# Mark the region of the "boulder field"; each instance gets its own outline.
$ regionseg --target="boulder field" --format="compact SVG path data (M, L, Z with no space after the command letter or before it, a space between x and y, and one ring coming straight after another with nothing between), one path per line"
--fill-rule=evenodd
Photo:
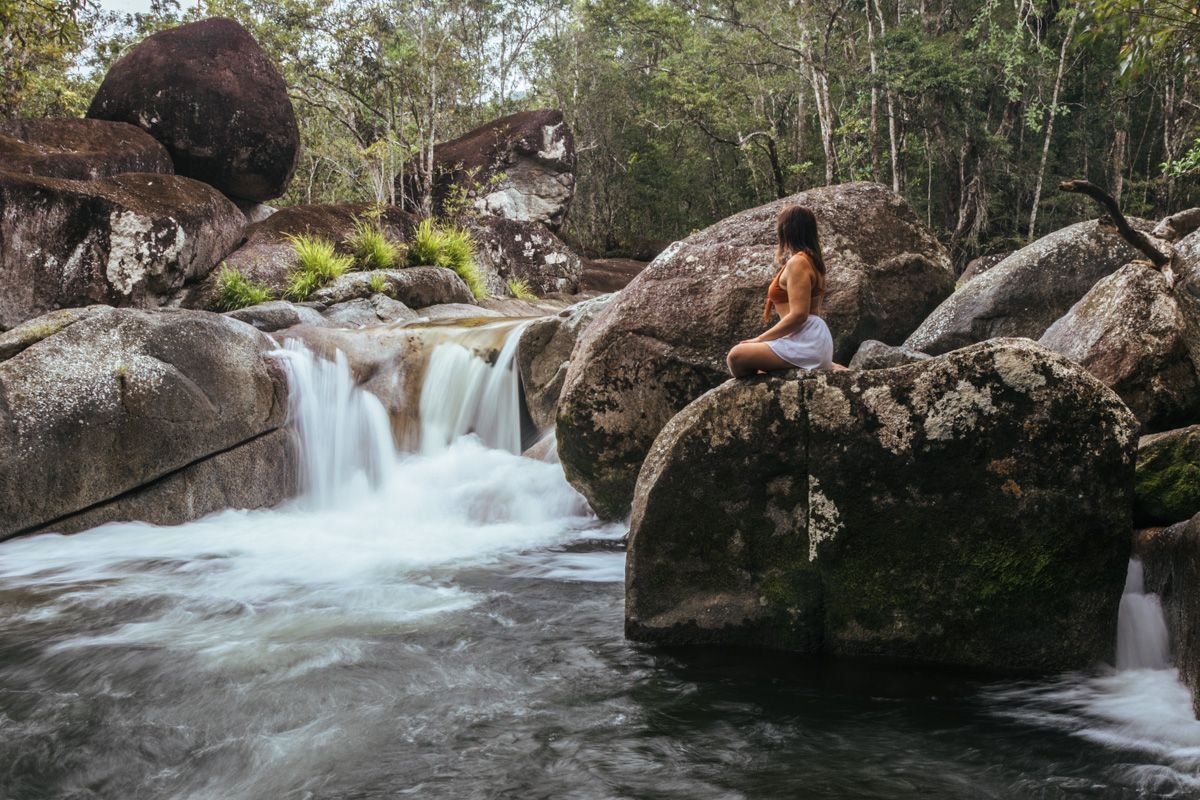
M903 344L915 350L935 355L995 337L1024 337L1037 339L1091 289L1096 282L1142 255L1122 239L1114 228L1095 221L1086 221L1058 230L1011 254L992 267L963 284L914 329Z
M113 520L137 520L173 525L228 507L252 508L276 504L295 492L294 457L286 424L288 386L281 366L267 354L274 343L250 326L222 315L190 311L146 311L97 306L53 312L0 335L0 509L0 539L45 529L71 533Z
M774 273L775 219L781 207L796 203L811 207L817 215L829 277L825 316L835 337L835 358L845 363L866 338L898 344L953 290L954 273L945 250L901 198L879 183L853 183L816 189L734 215L668 248L625 287L583 334L565 377L557 420L559 454L569 480L586 496L594 510L605 519L621 518L628 513L639 466L655 436L676 412L727 377L724 359L732 344L765 330L762 313L766 288Z
M1115 617L1129 556L1136 421L1117 396L1077 365L1027 340L995 340L925 361L885 370L788 375L727 382L689 405L655 439L638 480L627 557L626 632L634 640L661 643L716 643L952 665L1041 671L1080 668L1110 656Z

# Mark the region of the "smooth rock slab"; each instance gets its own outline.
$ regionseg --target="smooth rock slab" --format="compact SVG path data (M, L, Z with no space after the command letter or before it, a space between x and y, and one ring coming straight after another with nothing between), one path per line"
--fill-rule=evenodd
M727 382L687 407L657 437L638 480L627 559L626 632L632 639L663 643L721 643L952 665L1027 670L1082 668L1109 656L1129 551L1135 421L1113 393L1073 363L1025 340L999 340L887 371L823 373Z
M242 322L207 312L102 309L35 342L0 364L0 510L0 539L38 528L115 499L177 471L234 448L281 427L286 419L287 384L282 368L265 353L274 348L269 338Z
M581 334L612 300L614 294L606 294L571 306L556 315L536 320L528 325L522 332L518 350L517 361L526 402L532 421L542 431L553 427L564 379L576 344Z

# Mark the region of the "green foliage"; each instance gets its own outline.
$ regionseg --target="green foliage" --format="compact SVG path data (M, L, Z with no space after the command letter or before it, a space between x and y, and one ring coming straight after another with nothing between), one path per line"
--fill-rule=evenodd
M378 222L368 219L358 219L355 224L354 231L345 243L352 253L357 268L366 270L389 269L395 267L402 257L399 247L388 239Z
M526 280L517 278L510 278L507 282L507 286L512 296L517 299L528 301L535 301L540 298L532 289Z
M372 294L384 293L387 287L387 279L382 273L376 272L370 275L368 279L368 287Z
M294 301L303 301L318 289L349 271L354 264L351 257L338 254L333 243L319 237L304 235L292 235L287 237L291 243L298 263L287 275L284 297Z
M411 266L429 265L451 269L461 277L476 298L486 297L486 286L483 276L474 261L474 243L469 233L462 228L436 225L431 219L425 219L416 227L409 249L408 259Z
M263 303L273 299L271 292L265 285L252 281L244 276L241 272L222 263L218 277L218 298L217 302L220 308L226 311L231 311Z

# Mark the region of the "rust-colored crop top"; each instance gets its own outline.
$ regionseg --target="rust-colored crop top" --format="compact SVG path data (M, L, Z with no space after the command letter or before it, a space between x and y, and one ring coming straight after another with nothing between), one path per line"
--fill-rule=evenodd
M780 285L780 279L786 267L786 263L777 273L768 287L767 298L763 314L764 321L770 321L770 312L774 306L789 303L788 290ZM817 306L816 302L823 293L823 287L818 285L813 287L812 293L813 305ZM803 255L811 261L806 253L799 253Z

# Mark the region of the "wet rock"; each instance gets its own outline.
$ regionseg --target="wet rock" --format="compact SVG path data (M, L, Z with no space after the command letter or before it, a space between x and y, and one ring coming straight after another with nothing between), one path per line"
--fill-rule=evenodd
M634 279L585 332L565 378L558 416L559 450L567 476L603 518L620 518L627 514L638 469L657 432L679 409L728 377L724 360L731 345L763 331L762 312L767 286L774 274L775 219L781 207L798 202L815 210L829 273L825 316L835 336L835 357L844 364L866 338L899 343L953 288L953 269L943 248L902 199L880 184L855 183L818 189L742 212L671 246Z
M174 171L170 155L160 143L139 128L122 122L72 118L0 120L0 169L37 176L78 180L90 180L129 172L170 174Z
M467 303L445 303L421 308L417 310L419 317L431 321L464 320L506 316L501 312Z
M482 298L476 301L479 307L493 311L503 316L514 317L539 317L556 314L579 301L579 297L575 295L562 295L556 294L538 298L534 300L523 300L512 297L492 297Z
M576 157L573 136L560 111L545 109L513 114L483 125L454 140L437 145L434 149L434 178L433 201L435 210L444 211L449 203L469 203L482 213L513 220L543 223L555 231L563 223L574 194ZM421 193L415 172L411 169L397 178L397 186L407 198L419 199Z
M445 303L470 303L473 297L463 280L450 269L435 267L413 267L409 268L347 273L314 293L310 298L313 303L329 306L381 293L411 308L418 308Z
M476 264L484 271L489 295L504 296L510 294L507 284L510 279L523 280L534 293L540 295L556 292L572 294L579 290L582 263L580 258L543 225L539 223L484 216L471 220L467 226L476 244Z
M614 258L610 259L592 259L584 261L579 289L585 292L592 291L606 293L618 291L622 289L647 267L649 262L631 259Z
M110 69L88 109L88 118L126 122L143 128L169 150L177 173L208 183L230 196L262 202L283 195L295 171L299 150L299 134L294 111L283 78L247 30L233 20L216 17L162 31L143 40Z
M187 282L200 281L237 245L245 227L245 218L232 203L208 185L176 175L133 173L87 181L73 181L0 172L0 325L9 326L57 308L98 304L154 308L164 304Z
M267 337L242 322L207 312L100 309L31 345L0 364L0 508L0 538L54 526L57 521L109 503L281 428L286 420L287 383L278 364L265 353L274 347ZM208 465L211 481L225 481L238 474L226 460ZM195 476L186 496L232 496L226 489L199 490ZM212 509L202 504L194 508L196 517Z
M928 316L904 343L919 351L936 355L989 338L1014 336L1037 339L1099 280L1139 257L1140 253L1125 242L1113 228L1091 221L1070 226L1050 234L1017 251L986 272L962 285Z
M38 532L74 533L116 521L138 521L161 525L178 525L224 509L254 509L274 506L298 493L298 474L295 462L295 445L290 431L280 428L262 435L245 443L196 462L125 494L84 511L60 519L42 528Z
M518 352L517 363L526 400L531 419L540 430L547 430L554 425L558 402L573 350L581 333L611 302L614 295L608 294L578 303L553 316L534 321L522 331Z
M328 308L323 315L326 320L335 325L352 328L401 321L410 321L418 319L420 315L404 304L383 294L374 294L369 297L359 298L334 305Z
M352 235L357 221L374 212L375 207L364 203L352 204L322 204L293 206L277 210L262 221L247 228L244 243L225 259L225 263L251 281L263 285L274 294L280 295L286 286L288 272L298 265L295 249L288 237L302 235L328 240L345 253L343 242ZM214 272L207 279L188 289L177 299L184 308L219 310L218 272ZM378 221L385 234L396 243L408 241L415 224L413 217L395 206L384 207Z
M883 369L929 359L930 356L903 346L891 346L875 340L866 340L860 347L848 365L848 369L864 370Z
M626 634L639 641L752 645L808 652L976 667L1047 671L1085 667L1109 655L1129 548L1135 421L1113 393L1077 366L1027 340L999 340L887 371L806 373L725 383L681 411L657 437L639 477L628 549Z
M1135 548L1144 565L1145 592L1159 594L1170 641L1173 659L1182 680L1192 691L1194 711L1200 716L1200 516L1175 524L1166 529L1145 531L1138 536Z
M1162 430L1200 420L1200 315L1189 302L1180 303L1166 277L1158 271L1140 264L1131 264L1102 279L1041 337L1041 344L1083 365L1087 370L1119 394L1148 431Z
M319 326L328 324L320 312L309 306L300 305L281 300L276 300L237 310L226 312L227 316L249 324L262 332L272 332L303 324Z
M1200 424L1142 437L1139 444L1136 474L1134 520L1139 527L1169 524L1188 520L1200 512Z

